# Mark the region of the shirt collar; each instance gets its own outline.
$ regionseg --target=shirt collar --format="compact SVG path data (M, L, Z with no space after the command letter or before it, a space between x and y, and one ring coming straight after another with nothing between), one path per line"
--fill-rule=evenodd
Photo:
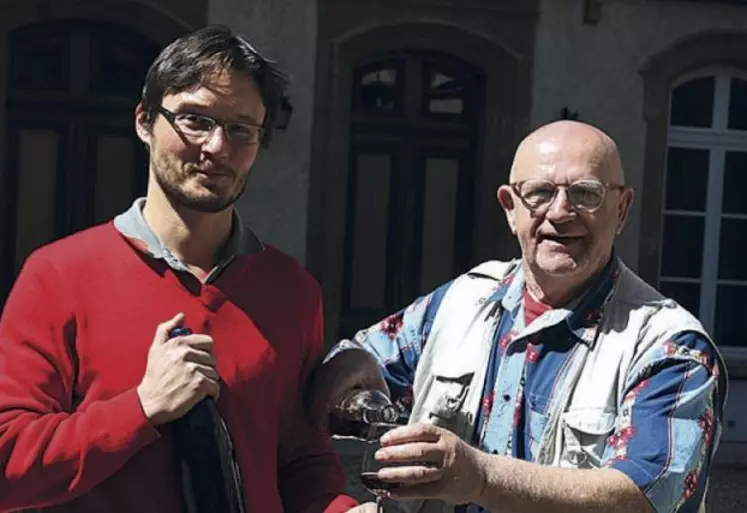
M183 271L187 270L186 265L170 251L150 228L143 215L143 208L145 204L145 198L137 198L129 209L114 218L114 227L137 248L153 258L165 260L172 268ZM248 255L264 251L264 246L255 234L247 227L243 223L237 211L234 208L233 213L232 227L225 255L222 263L228 261L238 255Z
M578 300L576 305L566 319L569 328L579 340L589 345L593 345L602 320L605 308L611 299L618 283L621 269L619 260L614 253L601 273L594 281L585 294Z
M600 274L580 297L572 301L567 305L546 312L530 325L526 332L522 330L520 336L528 335L564 321L578 340L588 345L592 345L596 337L603 315L604 309L612 296L620 274L620 265L619 260L614 251L611 258ZM489 300L499 302L504 311L510 311L515 317L519 314L522 307L522 296L525 286L525 278L522 267L519 262L514 271L510 272L498 285Z

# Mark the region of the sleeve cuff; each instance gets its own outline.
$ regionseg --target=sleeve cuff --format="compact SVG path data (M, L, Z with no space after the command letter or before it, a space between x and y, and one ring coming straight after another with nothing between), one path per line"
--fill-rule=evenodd
M633 461L629 459L619 459L607 464L606 467L616 470L626 475L637 487L643 491L650 487L655 477L638 465Z
M346 495L339 495L333 499L324 510L324 513L345 513L355 506L359 505L358 501L351 497Z
M135 387L107 401L107 414L117 416L108 423L109 429L106 433L102 433L100 448L105 451L118 452L124 451L132 453L146 446L160 438L160 432L147 420Z

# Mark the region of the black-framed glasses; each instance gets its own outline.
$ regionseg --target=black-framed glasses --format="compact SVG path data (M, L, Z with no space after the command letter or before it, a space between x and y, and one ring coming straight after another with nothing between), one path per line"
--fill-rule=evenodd
M213 136L216 127L220 126L229 141L234 144L241 145L252 145L260 142L263 132L263 126L247 123L220 120L206 115L189 112L175 113L161 106L157 109L177 132L194 144L202 144Z
M539 213L546 211L553 204L560 188L565 188L567 197L570 205L576 212L592 213L597 210L603 205L608 190L620 190L625 189L626 185L614 184L594 179L581 179L568 184L557 184L549 180L537 179L531 179L508 184L526 207L532 212Z

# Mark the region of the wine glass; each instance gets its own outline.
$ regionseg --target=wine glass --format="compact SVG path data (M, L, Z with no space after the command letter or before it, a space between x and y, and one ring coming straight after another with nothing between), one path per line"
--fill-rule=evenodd
M375 454L381 446L379 439L385 432L400 426L399 424L383 423L371 424L371 435L365 442L365 448L361 465L360 482L367 490L375 496L375 500L378 513L384 513L384 508L383 499L389 491L401 486L399 483L385 482L378 478L377 474L379 469L385 466L394 466L390 463L384 463L380 462L375 459Z

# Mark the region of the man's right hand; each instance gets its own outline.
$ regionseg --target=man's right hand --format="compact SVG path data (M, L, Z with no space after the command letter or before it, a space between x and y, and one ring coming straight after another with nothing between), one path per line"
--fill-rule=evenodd
M345 394L352 389L380 389L389 394L388 387L377 362L369 353L361 349L347 349L338 353L326 362L319 365L313 375L308 398L309 412L313 422L321 429L326 431L328 428L329 416Z
M170 338L169 333L175 328L181 326L185 316L180 313L158 326L148 356L146 371L142 381L137 390L144 413L153 425L160 425L181 417L208 395L217 399L220 391L219 378L214 357L212 353L213 340L209 335L195 334Z

